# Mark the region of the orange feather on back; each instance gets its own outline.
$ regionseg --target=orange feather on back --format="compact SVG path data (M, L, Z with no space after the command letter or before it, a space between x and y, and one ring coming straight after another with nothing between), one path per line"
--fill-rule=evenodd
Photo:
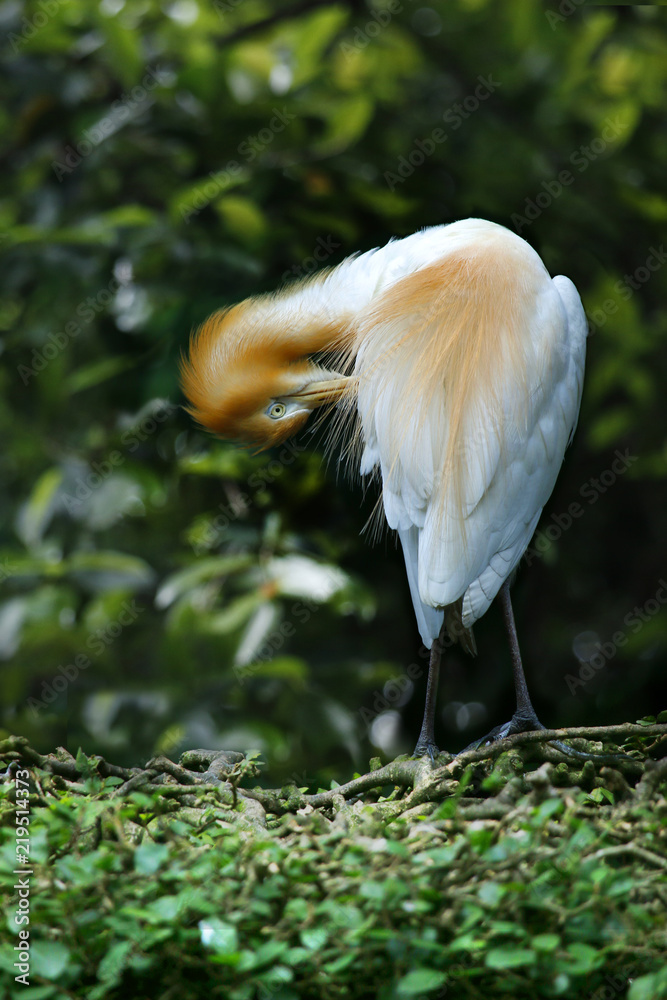
M481 419L503 446L508 436L507 422L524 422L530 409L526 391L526 366L533 350L531 324L535 298L548 275L528 245L509 245L494 232L487 239L443 255L442 259L396 281L360 318L350 355L357 358L356 368L367 423L387 424L381 413L391 399L391 451L396 461L403 448L418 449L422 432L438 423L441 427L433 490L456 498L455 509L462 510L470 454L480 447L471 431ZM512 399L511 412L507 407L508 398Z

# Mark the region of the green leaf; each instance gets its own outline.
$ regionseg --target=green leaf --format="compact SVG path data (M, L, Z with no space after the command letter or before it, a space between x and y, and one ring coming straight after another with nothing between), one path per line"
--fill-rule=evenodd
M456 858L460 849L460 843L455 845L430 849L419 852L416 856L416 860L422 863L425 861L434 865L448 868Z
M293 657L281 656L273 659L250 661L245 668L239 666L237 673L242 677L245 669L249 674L256 677L277 678L299 690L304 690L309 676L309 670L307 665L303 660Z
M337 975L358 959L358 954L356 950L351 947L347 946L347 950L336 959L325 964L323 967L328 974L333 976Z
M256 460L246 452L228 445L214 445L209 450L191 455L185 455L179 459L178 469L181 473L239 480L244 477L248 479L259 467ZM222 506L222 514L218 513L219 507L210 519L215 527L219 526L226 527L230 520L235 520L243 510L239 505L238 509L232 504ZM260 486L264 480L258 477Z
M342 152L360 138L371 118L374 108L374 102L368 94L358 93L346 100L340 102L326 116L326 126L324 138L317 144L317 151L320 156Z
M153 581L155 574L145 561L137 557L114 551L76 552L63 564L63 570L73 577L82 585L94 591L113 590L140 590L149 586Z
M128 357L114 356L99 360L76 370L69 375L64 384L64 392L70 396L77 393L99 385L113 378L119 374L133 367L137 364L136 360Z
M234 167L228 165L209 175L200 177L186 187L175 192L170 201L169 211L173 220L191 224L193 219L197 218L200 212L212 203L218 200L220 196L233 189L248 182L252 176L248 170L238 165Z
M135 203L128 203L97 215L91 220L91 224L111 229L134 227L149 228L158 218L156 213L143 205Z
M536 964L537 956L534 950L528 949L505 947L491 949L487 954L485 963L488 968L496 969L500 970L525 966Z
M450 951L470 951L468 952L478 951L486 946L483 938L477 937L471 933L461 935L453 940L449 946Z
M535 951L548 953L555 950L560 946L561 940L557 934L547 933L537 935L531 939L531 946Z
M134 945L131 940L117 942L112 945L104 956L98 967L97 972L98 977L105 986L105 991L119 982L126 967L128 958Z
M567 972L573 974L586 974L600 968L604 963L604 953L584 943L576 942L567 947L566 951L570 960L567 965Z
M151 923L173 923L176 918L180 915L187 905L187 899L181 894L173 894L171 895L163 895L156 899L151 901L143 908L142 915Z
M23 597L16 597L0 604L0 657L5 660L14 655L20 646L24 624L28 615L29 601Z
M300 940L304 947L313 951L321 949L328 940L328 932L326 928L321 927L302 930L300 934Z
M293 922L302 923L307 919L308 913L308 905L304 899L297 897L288 900L284 910L284 916Z
M236 928L232 925L224 922L214 917L199 921L198 927L200 931L202 943L217 954L223 956L238 953L238 936Z
M399 997L411 997L426 993L439 988L447 981L447 975L443 972L426 968L420 968L411 971L399 980L396 986L396 992Z
M132 27L128 26L118 17L116 12L105 14L99 12L97 19L98 27L105 37L105 43L104 50L106 58L125 86L129 88L139 80L144 66L144 58L142 53L141 34ZM121 102L131 110L130 95L124 95L125 99L121 98Z
M619 405L614 407L610 406L606 407L589 426L587 436L590 445L593 450L603 450L624 437L635 424L635 416L630 406Z
M11 232L10 237L12 245L21 243L78 245L85 246L89 245L111 246L115 241L115 232L98 227L93 229L90 225L85 225L52 229L44 228L28 225L14 227Z
M166 608L180 597L191 592L196 586L216 579L220 579L243 570L247 569L256 564L256 558L250 554L224 557L212 557L198 560L196 563L168 576L162 583L156 594L155 603L158 608Z
M543 802L542 802L536 811L536 818L538 822L542 822L560 813L564 810L564 804L560 798L550 798Z
M33 986L25 988L21 987L19 992L14 993L12 999L21 1000L51 1000L49 999L58 1000L66 996L54 983L49 985ZM90 1000L95 1000L92 994L90 994ZM17 970L11 969L13 973Z
M238 967L240 971L244 972L249 971L274 962L274 960L282 956L288 949L288 944L283 941L273 940L261 945L253 951L243 951L241 960Z
M152 841L146 841L138 846L135 850L134 855L134 863L135 871L141 874L148 875L152 875L161 868L164 862L169 857L169 846L166 844L156 843Z
M614 795L609 789L602 787L593 788L589 794L589 798L596 803L603 803L607 802L613 805L614 803Z
M627 1000L664 1000L667 996L667 964L656 972L642 976L634 980L631 984L628 993Z
M31 547L39 542L56 508L57 492L63 481L63 474L61 470L55 467L48 470L41 475L33 488L29 498L18 514L16 527L17 533L26 546Z
M210 635L225 635L234 631L246 623L259 604L264 602L261 593L251 593L242 596L229 603L223 611L209 616L205 622L206 630Z
M224 222L228 230L231 234L247 243L253 243L265 235L267 227L267 221L261 210L251 199L235 195L228 195L218 200L215 204L215 210Z
M321 71L323 61L328 47L341 29L349 16L346 10L332 3L297 22L298 36L293 44L294 54L294 86L302 87L313 76Z
M488 906L496 908L506 891L503 885L493 882L487 882L482 883L478 891L478 898Z
M62 943L37 940L30 944L31 964L31 975L53 981L57 980L66 969L71 959L70 950Z

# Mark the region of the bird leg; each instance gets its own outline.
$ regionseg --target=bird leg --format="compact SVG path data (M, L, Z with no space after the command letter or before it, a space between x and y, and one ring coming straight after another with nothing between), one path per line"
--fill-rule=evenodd
M495 727L489 734L466 749L485 745L515 733L544 728L537 716L531 702L523 669L510 596L508 582L504 582L499 595L503 616L507 630L512 658L517 707L512 719L506 724ZM421 730L413 756L422 756L427 753L433 760L440 752L435 740L434 727L440 666L445 637L447 633L446 621L443 622L440 632L431 649L424 714Z
M529 695L521 658L509 589L509 584L506 580L499 592L499 600L508 636L512 661L516 700L516 710L510 721L496 727L484 737L468 745L461 753L482 747L517 733L545 729L536 714ZM428 754L433 761L440 752L435 740L434 730L437 693L441 659L448 627L443 619L441 630L431 649L424 714L421 730L413 756L417 757ZM591 753L574 749L558 740L550 741L550 746L555 747L567 756L579 760L592 760L599 763L613 763L632 758L624 754Z
M514 733L545 728L539 720L533 707L529 694L522 662L510 594L509 580L504 582L499 593L499 598L503 617L508 636L512 662L516 699L516 709L513 717L508 725L510 730L502 735L510 735Z
M529 695L521 658L509 589L509 581L505 581L498 595L508 636L512 661L516 700L516 709L511 721L496 727L484 737L471 743L463 752L481 747L518 733L545 729L536 714ZM613 763L629 758L624 754L589 753L577 750L557 740L550 741L550 745L557 748L567 756L580 760L591 760L602 763Z
M509 581L505 581L498 594L509 643L512 662L516 701L516 709L510 721L496 727L483 738L472 743L465 750L478 748L517 733L545 728L537 716L530 698L523 668L509 590Z
M432 760L437 757L440 752L435 740L434 730L437 693L441 659L446 631L446 625L444 620L439 634L431 647L425 704L422 726L413 756L418 757L428 753Z

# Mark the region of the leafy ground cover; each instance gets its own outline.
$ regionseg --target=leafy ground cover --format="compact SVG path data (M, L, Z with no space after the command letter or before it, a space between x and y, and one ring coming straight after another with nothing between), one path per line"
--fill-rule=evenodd
M20 737L0 743L7 794L19 769L30 770L30 987L14 983L16 895L7 908L0 949L0 969L10 996L33 1000L220 997L232 1000L377 997L499 998L503 1000L543 997L656 999L667 996L667 760L663 757L667 725L644 719L643 725L620 727L628 757L604 763L568 759L546 742L548 734L524 734L498 747L430 760L401 759L324 792L291 786L272 790L257 786L258 761L238 753L192 752L177 765L162 756L142 768L120 768L98 757L38 754ZM0 867L11 886L17 864L12 795L3 795ZM600 737L605 731L581 731L577 735Z

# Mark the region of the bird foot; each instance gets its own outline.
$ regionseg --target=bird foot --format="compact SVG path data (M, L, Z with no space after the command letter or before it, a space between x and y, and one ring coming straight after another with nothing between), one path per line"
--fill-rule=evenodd
M421 757L428 754L432 762L439 756L440 750L434 741L420 736L412 756L415 757Z
M480 749L513 735L524 732L544 730L546 728L540 721L535 713L527 713L515 713L510 721L494 728L485 736L469 744L461 753L476 749ZM608 754L597 752L588 752L576 749L558 740L551 740L548 745L556 748L568 757L584 761L591 760L598 763L615 763L625 760L633 760L627 754Z
M541 730L546 728L540 721L535 713L529 714L516 712L508 722L495 727L485 736L469 744L462 752L485 747L513 735L523 732Z

